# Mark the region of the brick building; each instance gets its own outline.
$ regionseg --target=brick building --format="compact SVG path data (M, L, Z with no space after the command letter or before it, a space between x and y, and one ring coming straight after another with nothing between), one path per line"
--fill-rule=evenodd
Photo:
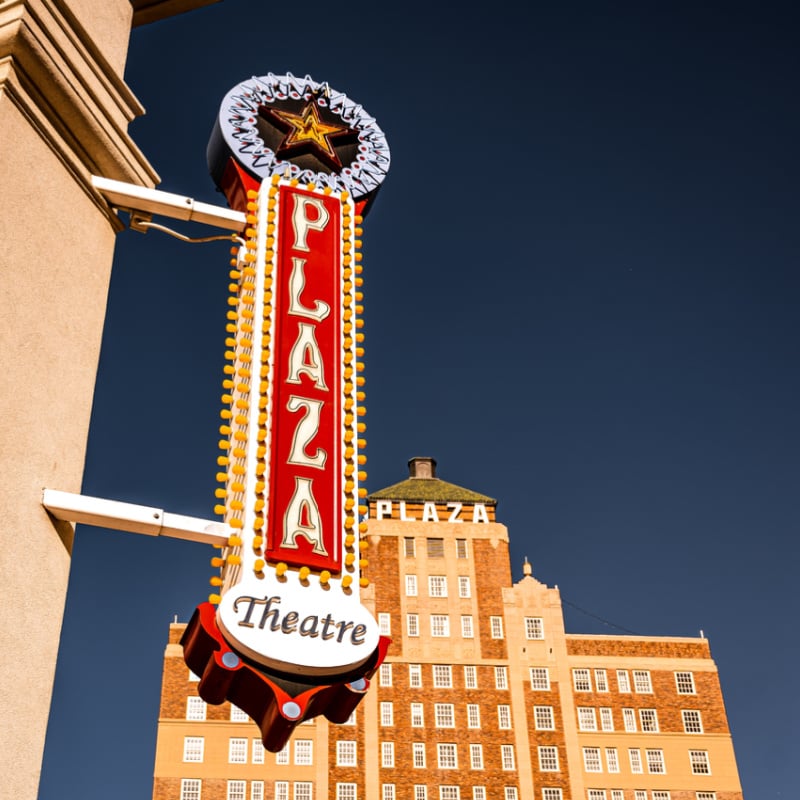
M369 572L372 582L364 600L393 641L389 654L350 723L338 726L319 718L298 727L285 750L276 754L263 750L257 729L243 713L227 704L207 707L197 695L197 682L183 663L179 642L184 626L173 623L166 652L155 769L153 800L516 800L743 800L718 677L707 639L566 634L558 589L537 582L526 562L522 581L512 584L507 529L495 520L496 500L436 478L433 459L411 459L410 478L369 496Z

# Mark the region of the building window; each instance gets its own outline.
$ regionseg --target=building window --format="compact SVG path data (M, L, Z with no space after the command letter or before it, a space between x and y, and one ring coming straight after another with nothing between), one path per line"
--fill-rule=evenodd
M265 749L261 740L256 738L253 738L251 744L251 759L253 764L265 764Z
M453 683L452 678L452 667L449 665L433 665L433 684L434 688L452 688Z
M605 669L595 669L594 671L596 692L609 692L608 686L607 673Z
M201 800L201 780L197 779L182 779L181 781L180 800Z
M184 737L183 758L183 762L202 762L204 757L204 737Z
M396 800L396 789L395 784L382 784L382 800Z
M511 717L510 706L506 704L497 705L498 723L498 729L511 729L512 726L511 721Z
M562 789L556 788L542 787L542 800L563 800L563 796Z
M200 697L194 696L187 697L186 718L187 720L198 721L202 721L206 719L206 703Z
M538 746L538 753L539 767L540 771L559 771L559 763L557 747L551 746Z
M629 751L629 757L631 772L635 774L643 774L643 769L641 757L641 751L637 748L631 748Z
M678 694L695 694L696 692L694 680L692 672L676 672L675 675L676 687Z
M431 636L436 637L450 637L449 620L449 615L435 614L430 615Z
M247 783L243 780L229 780L227 783L227 800L246 800L246 789Z
M647 791L645 790L636 790L634 793L635 800L647 800Z
M499 616L490 616L490 631L492 639L503 639L503 619Z
M276 765L289 765L290 743L288 741L280 751L276 752Z
M495 685L496 689L504 690L508 688L507 670L506 667L498 666L494 667L495 679Z
M609 773L619 773L620 769L617 748L606 748L605 752L607 768Z
M248 747L249 742L248 739L242 738L229 738L229 763L247 763Z
M230 721L235 722L245 722L249 721L249 716L242 710L235 705L231 704L230 711Z
M289 800L289 783L286 781L276 781L274 787L274 794L275 800Z
M701 712L697 710L681 710L683 725L685 733L690 733L703 734L703 729Z
M354 740L340 740L336 742L336 766L357 766L357 742Z
M467 714L468 726L469 728L478 729L481 727L480 718L480 708L478 704L467 704Z
M417 576L413 574L409 574L405 576L405 590L406 596L417 596L418 594Z
M479 770L484 768L483 761L483 752L481 744L470 744L470 763L471 769L477 769Z
M439 793L439 800L460 800L460 788L457 786L440 786Z
M591 675L589 669L572 669L574 690L578 692L591 692Z
M475 666L464 666L464 680L466 689L478 689L477 674L477 670Z
M577 707L579 729L582 731L596 731L597 729L596 713L594 708L588 707Z
M391 634L391 615L388 613L379 613L378 616L379 631L381 635L390 636Z
M600 721L602 730L608 732L614 731L614 726L612 708L604 707L600 709Z
M265 785L263 780L255 780L251 782L251 789L250 800L265 800Z
M451 728L455 727L454 718L454 704L435 703L435 726L438 728Z
M426 785L414 785L414 793L413 800L428 800L428 794Z
M416 742L412 744L413 766L416 768L426 768L425 744L422 742Z
M447 581L446 576L432 575L428 577L428 582L429 596L432 597L442 598L448 596L447 587Z
M381 726L394 726L393 707L393 702L380 702L380 722Z
M409 685L413 688L422 688L422 672L420 664L409 664Z
M471 598L471 587L470 578L466 576L458 576L459 598Z
M611 800L624 800L624 794L623 790L611 790Z
M621 693L630 693L631 691L629 675L627 670L617 670L616 673L617 678L618 690Z
M535 728L538 730L555 730L554 715L552 706L534 706L534 714Z
M530 681L532 690L550 690L549 671L547 667L530 667Z
M294 754L294 761L295 765L312 765L313 761L313 740L299 739L295 741Z
M395 765L395 757L394 742L382 742L381 747L381 766L384 768L393 768Z
M188 680L191 682L199 682L201 677L190 670L189 671Z
M336 800L357 800L357 784L353 783L336 783ZM296 795L294 800L297 800Z
M456 539L456 554L457 558L462 559L468 558L467 541L466 539Z
M710 775L711 773L708 752L703 750L690 750L689 753L692 774L701 775Z
M651 676L649 671L633 670L634 686L635 693L652 693L652 689Z
M382 687L392 687L392 663L382 663L379 669L379 685Z
M418 614L406 614L407 628L407 635L410 637L419 637L419 621Z
M651 795L653 800L670 800L670 792L662 790L653 790Z
M663 774L666 772L664 759L663 750L659 749L646 749L646 756L648 768L648 772L651 774Z
M544 639L543 622L542 618L538 617L525 617L525 627L526 639L531 640L537 640Z
M424 727L424 707L422 703L411 703L411 727Z
M636 723L635 710L631 708L622 708L624 726L625 732L636 732L637 728Z
M444 538L427 538L426 542L427 546L427 554L429 558L444 558Z
M458 769L457 754L457 746L453 743L439 743L437 746L437 759L438 767L442 769Z
M588 800L606 800L606 794L605 790L589 789L587 794Z
M696 794L696 800L716 800L716 792L697 791Z
M586 772L602 772L602 766L600 752L600 748L592 747L583 747L583 753L584 767Z
M504 800L518 800L517 787L504 787Z
M501 745L501 759L502 769L505 771L513 771L515 768L515 759L514 746L510 744Z
M474 638L473 625L473 617L470 615L461 615L461 626L462 638Z
M312 788L313 784L310 782L294 782L293 793L294 800L312 800Z
M486 800L486 790L485 786L473 786L473 800Z
M657 713L656 709L640 709L639 711L641 730L644 732L658 733L659 729Z
M415 557L415 542L414 538L410 537L404 537L404 557Z

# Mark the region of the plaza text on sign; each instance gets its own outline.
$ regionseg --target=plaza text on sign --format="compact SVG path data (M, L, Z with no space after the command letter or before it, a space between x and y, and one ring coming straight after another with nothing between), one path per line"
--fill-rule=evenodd
M284 184L280 192L275 293L273 410L269 432L272 443L268 500L266 556L273 561L339 572L341 568L341 427L339 395L341 391L342 336L341 327L342 288L340 254L342 235L341 201L335 196L314 194Z

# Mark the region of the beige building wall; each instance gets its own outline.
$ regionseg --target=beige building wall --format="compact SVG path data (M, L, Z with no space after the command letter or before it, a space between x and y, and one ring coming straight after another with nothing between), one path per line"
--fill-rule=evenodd
M0 4L0 271L0 337L3 413L0 423L0 468L4 477L0 503L4 608L0 623L0 681L5 730L0 760L6 794L19 800L33 800L36 796L69 568L72 533L70 525L53 523L41 505L43 487L79 493L114 244L119 221L89 183L92 174L152 187L159 179L127 134L127 125L143 110L122 79L134 7L126 0L8 0Z

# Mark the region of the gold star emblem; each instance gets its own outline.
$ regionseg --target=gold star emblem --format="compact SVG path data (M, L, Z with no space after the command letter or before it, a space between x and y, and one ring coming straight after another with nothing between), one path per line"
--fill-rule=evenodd
M335 169L341 169L342 165L331 139L354 134L354 130L345 125L330 124L321 120L314 100L308 102L300 114L271 108L266 110L280 128L288 132L275 152L279 156L289 156L294 151L311 152L322 161Z

